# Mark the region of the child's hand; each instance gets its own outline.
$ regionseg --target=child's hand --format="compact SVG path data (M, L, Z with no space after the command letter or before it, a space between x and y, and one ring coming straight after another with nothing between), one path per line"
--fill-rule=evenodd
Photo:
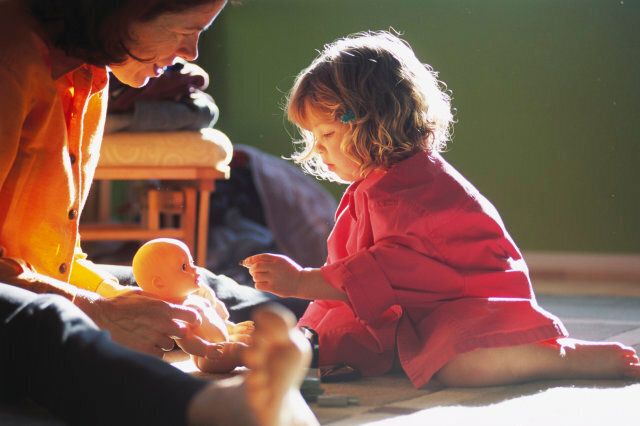
M301 275L302 267L286 256L271 254L259 254L247 258L240 263L246 267L254 280L256 289L267 291L282 297L297 297L299 283Z

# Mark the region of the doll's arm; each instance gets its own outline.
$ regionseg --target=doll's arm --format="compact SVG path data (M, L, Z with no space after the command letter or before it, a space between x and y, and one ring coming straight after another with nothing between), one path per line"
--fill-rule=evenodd
M208 342L195 334L191 331L188 331L186 336L181 339L175 339L176 344L185 352L195 357L201 357L216 360L222 356L223 348L222 344Z
M224 320L229 335L250 334L252 333L255 327L253 321L245 321L237 324L229 321L229 313L224 303L218 299L213 290L207 285L201 283L199 289L194 294L207 300L218 315L218 316Z
M201 297L207 300L214 309L220 318L226 321L229 317L229 313L226 307L223 302L218 299L213 289L204 283L200 283L199 288L193 294Z
M216 297L215 292L207 284L201 284L200 289L195 292L195 294L204 298L209 302L220 318L222 318L226 325L229 335L251 334L255 328L253 321L247 321L236 323L229 321L229 313L224 303Z
M195 309L199 312L203 320L201 325L193 329L194 333L209 342L223 342L228 340L229 336L229 332L225 320L218 315L217 311L213 308L208 300L195 294L192 294L185 300L184 305Z

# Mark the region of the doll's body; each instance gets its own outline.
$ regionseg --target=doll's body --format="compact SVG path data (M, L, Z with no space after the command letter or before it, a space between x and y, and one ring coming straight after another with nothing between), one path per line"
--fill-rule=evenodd
M211 343L223 343L218 357L208 358L192 355L193 361L201 371L212 373L228 372L241 364L241 354L250 340L250 334L253 330L253 323L249 321L237 324L230 322L228 312L224 304L216 298L212 290L200 283L200 277L186 244L174 239L161 238L148 241L138 250L133 259L133 272L139 286L147 293L155 297L172 303L181 304L196 309L202 317L202 325L190 327L187 337L175 341L186 353L192 353L191 345L201 339Z

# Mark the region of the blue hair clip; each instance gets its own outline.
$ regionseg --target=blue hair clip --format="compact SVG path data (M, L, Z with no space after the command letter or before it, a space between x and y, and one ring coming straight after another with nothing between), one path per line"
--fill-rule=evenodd
M355 115L353 111L349 110L348 110L340 117L340 121L343 123L348 123L354 120L355 120Z

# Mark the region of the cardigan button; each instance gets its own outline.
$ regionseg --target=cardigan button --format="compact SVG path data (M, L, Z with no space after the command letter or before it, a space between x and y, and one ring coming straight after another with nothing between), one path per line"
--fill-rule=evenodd
M76 163L77 158L76 158L75 154L71 153L69 155L70 161L72 165Z
M61 274L65 274L67 270L67 264L65 263L61 263L59 267L59 271Z
M74 220L78 215L78 213L76 209L73 209L69 211L68 216L70 220Z

